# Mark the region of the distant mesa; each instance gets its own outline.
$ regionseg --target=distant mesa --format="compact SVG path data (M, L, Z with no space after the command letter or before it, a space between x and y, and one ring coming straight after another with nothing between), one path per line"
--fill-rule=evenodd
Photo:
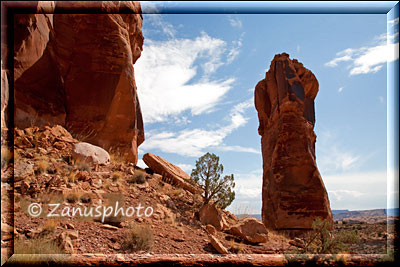
M291 60L286 52L275 56L264 79L259 82L255 88L255 106L258 112L259 124L258 131L261 137L263 164L262 211L262 220L266 227L278 230L292 230L311 229L313 221L318 217L333 222L328 195L316 164L315 151L316 136L313 130L315 122L314 100L318 92L319 84L314 74L295 59Z

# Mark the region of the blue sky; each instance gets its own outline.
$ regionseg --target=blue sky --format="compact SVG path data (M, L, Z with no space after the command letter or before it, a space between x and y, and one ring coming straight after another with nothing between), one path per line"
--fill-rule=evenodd
M261 213L262 160L260 138L257 132L258 120L253 100L255 85L264 77L275 54L284 52L297 59L313 72L319 81L320 88L315 102L316 114L315 131L317 135L316 152L318 166L328 192L332 209L364 209L383 208L387 206L387 197L397 193L387 190L387 103L387 61L398 64L398 38L398 18L388 24L385 14L312 15L254 14L144 14L143 26L144 44L142 55L135 65L135 76L144 119L146 140L139 148L139 157L148 152L156 154L179 166L190 174L196 160L207 152L216 153L224 166L224 174L235 174L236 188L236 199L228 209L236 213L246 212ZM153 9L155 4L141 2L144 11ZM387 27L395 27L394 35L387 36ZM141 160L138 165L145 167Z

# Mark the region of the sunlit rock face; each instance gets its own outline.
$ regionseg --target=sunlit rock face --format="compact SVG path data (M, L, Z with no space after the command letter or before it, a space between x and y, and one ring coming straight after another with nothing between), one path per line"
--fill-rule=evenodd
M61 1L49 6L53 8L54 14L23 14L15 16L14 31L14 39L15 123L16 127L23 128L33 125L50 125L59 124L64 126L72 133L88 142L102 147L108 150L112 149L124 155L129 160L137 164L137 148L144 140L143 121L135 81L133 65L141 54L143 42L141 8L139 2L128 1L66 2ZM61 11L69 8L86 9L96 9L108 14L62 14ZM42 2L38 1L38 11Z
M262 212L262 221L268 228L280 230L294 230L311 229L313 221L318 217L332 221L332 215L326 190L316 164L315 149L316 136L313 129L315 122L314 100L318 92L319 84L314 74L295 59L291 60L287 53L276 54L265 77L255 87L255 106L258 112L259 124L258 131L261 137L263 165Z

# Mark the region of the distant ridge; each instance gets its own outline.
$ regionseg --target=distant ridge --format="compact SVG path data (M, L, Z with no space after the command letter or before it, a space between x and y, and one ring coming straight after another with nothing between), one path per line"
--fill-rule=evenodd
M343 218L358 217L371 216L369 217L382 216L388 215L393 216L399 216L399 208L393 208L391 209L382 209L360 210L355 210L351 211L346 209L344 210L332 210L332 214L334 215L334 220L342 220ZM238 218L245 217L249 217L247 216L253 217L259 220L261 220L261 214L235 214Z

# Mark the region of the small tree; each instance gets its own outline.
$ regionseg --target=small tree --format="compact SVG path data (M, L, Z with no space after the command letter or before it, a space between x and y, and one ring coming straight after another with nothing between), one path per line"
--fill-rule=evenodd
M235 193L232 189L235 187L234 178L234 174L227 175L222 178L221 175L223 172L223 165L219 163L219 157L214 154L207 153L196 161L196 168L192 170L191 176L192 180L198 184L204 191L202 195L204 204L208 204L212 200L215 204L217 206L224 209L231 204L235 197Z

